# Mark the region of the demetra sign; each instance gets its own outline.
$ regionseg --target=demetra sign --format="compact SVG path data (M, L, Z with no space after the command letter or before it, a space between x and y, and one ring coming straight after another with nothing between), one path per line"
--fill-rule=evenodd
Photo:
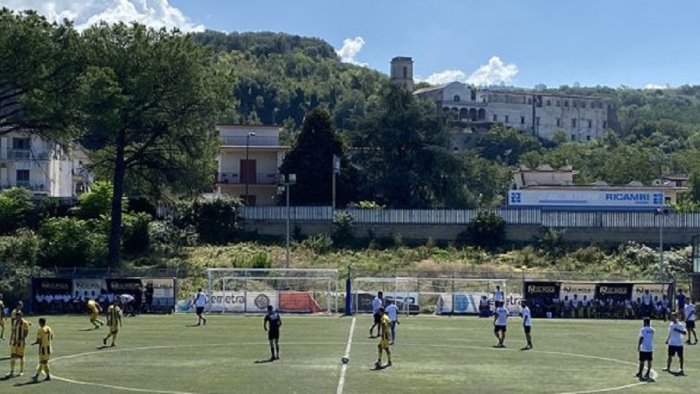
M606 299L611 298L617 300L628 300L632 298L633 283L598 283L596 289L596 299Z

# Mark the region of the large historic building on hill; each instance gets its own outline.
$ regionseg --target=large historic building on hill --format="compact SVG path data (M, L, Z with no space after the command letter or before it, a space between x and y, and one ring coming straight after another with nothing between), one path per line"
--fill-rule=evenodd
M500 124L525 131L547 139L553 139L557 131L563 133L569 141L589 141L603 136L609 126L609 118L612 108L608 99L598 97L549 93L544 91L498 88L479 88L455 81L450 83L413 90L413 60L409 57L395 57L391 63L391 81L410 91L417 96L434 100L440 109L448 114L453 126L470 131L487 129L496 124Z

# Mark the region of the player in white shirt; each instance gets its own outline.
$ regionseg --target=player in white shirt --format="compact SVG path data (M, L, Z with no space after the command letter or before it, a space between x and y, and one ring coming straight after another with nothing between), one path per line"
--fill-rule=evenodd
M641 304L641 311L643 316L651 316L652 310L652 296L647 288L642 295L641 298L642 303Z
M202 324L206 326L206 319L202 315L206 306L207 301L207 297L203 292L201 288L199 288L197 293L194 298L194 302L195 309L198 319L197 327Z
M521 300L521 314L523 321L523 327L527 342L527 345L520 350L529 350L533 348L531 337L531 330L532 324L531 317L531 313L526 300Z
M696 309L693 300L688 299L686 304L684 307L685 324L688 332L688 337L686 343L692 345L698 343L697 335L695 329L696 313ZM694 342L691 341L691 333L694 338Z
M377 327L378 332L377 337L380 333L380 326L382 314L380 310L383 306L383 292L379 291L372 301L373 317L373 324L370 329L370 338L374 338L373 333L374 328Z
M497 302L496 305L494 324L494 333L498 340L498 344L493 347L501 348L505 347L504 342L506 334L506 327L507 323L508 311L504 306L503 302Z
M398 309L394 301L388 301L388 306L384 309L390 319L391 339L390 345L394 345L396 338L395 329L396 325L401 323L398 320Z
M667 366L662 370L668 372L670 369L673 356L678 355L680 364L680 368L676 375L684 375L683 368L684 359L683 356L683 336L687 333L684 325L678 321L678 317L676 313L672 313L671 316L671 322L668 329L669 333L666 341L665 342L668 346L668 351Z
M650 326L651 322L650 318L644 318L643 325L639 333L638 349L639 355L639 366L638 373L634 376L647 381L651 380L650 376L650 372L652 368L652 364L654 347L654 338L655 330ZM643 376L643 372L645 361L647 364L647 372Z
M500 290L500 286L496 286L496 289L493 295L494 305L495 305L500 302L504 302L505 301L505 297L503 291Z

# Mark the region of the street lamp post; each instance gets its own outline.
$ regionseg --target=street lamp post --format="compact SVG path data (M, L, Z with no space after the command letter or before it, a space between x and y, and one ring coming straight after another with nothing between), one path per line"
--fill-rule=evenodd
M664 269L664 246L663 244L664 240L663 235L664 237L665 217L669 212L664 206L657 208L656 213L659 218L659 275L661 280L665 280Z
M296 183L296 174L283 174L283 184L285 189L286 195L286 239L285 262L285 268L289 268L290 254L290 186Z
M250 167L249 162L249 143L250 137L254 137L256 135L255 132L249 132L246 136L246 157L245 161L246 165L246 171L249 171ZM245 178L245 201L247 206L249 198L249 173L246 173Z

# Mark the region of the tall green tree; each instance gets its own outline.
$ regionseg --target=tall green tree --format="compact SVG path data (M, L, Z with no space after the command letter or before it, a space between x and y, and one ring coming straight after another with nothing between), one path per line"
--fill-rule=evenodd
M215 122L227 107L230 87L229 76L218 68L209 50L194 42L191 36L174 31L155 30L136 24L130 26L123 24L109 25L103 24L89 29L83 33L89 65L83 85L86 134L83 143L94 151L93 157L96 168L111 177L113 189L108 255L108 263L113 266L120 262L122 203L126 182L130 180L145 182L155 190L166 188L182 192L196 193L210 181L217 149L217 140L213 133Z
M59 24L49 22L43 17L32 11L19 13L3 8L0 12L0 135L15 131L25 131L54 141L69 142L80 130L77 126L77 95L80 77L85 65L79 35L67 21Z
M330 115L325 109L315 108L307 113L301 131L293 148L286 156L280 170L281 174L297 174L297 183L293 187L290 196L290 203L296 205L331 205L332 191L333 157L338 157L341 161L341 171L336 180L337 190L337 197L336 201L339 206L344 205L355 197L355 186L356 178L354 168L350 167L345 154L344 144L335 130ZM286 197L281 196L282 203Z
M361 125L360 136L356 142L359 148L356 158L361 162L360 177L365 192L370 198L381 200L391 207L402 208L465 207L468 203L465 179L464 163L448 149L449 135L445 130L441 116L436 110L433 103L417 99L410 94L393 85L387 87L382 98L375 104L369 106L367 115Z

